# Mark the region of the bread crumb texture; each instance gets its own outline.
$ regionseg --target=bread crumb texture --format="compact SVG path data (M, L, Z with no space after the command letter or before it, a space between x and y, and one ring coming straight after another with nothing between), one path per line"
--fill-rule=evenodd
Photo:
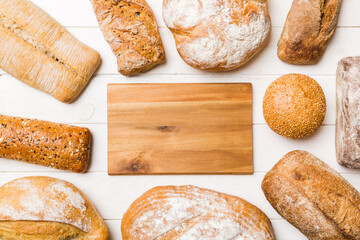
M19 236L15 239L35 239L33 235L38 235L40 239L107 239L108 234L105 224L91 203L84 194L73 185L65 181L48 177L27 177L14 180L0 187L0 239L5 236ZM19 221L27 221L22 225L18 225ZM55 231L57 228L59 232ZM60 238L53 238L57 236Z
M294 139L299 139L304 138L310 135L318 129L324 120L326 111L326 101L324 93L321 87L315 80L308 76L300 74L287 74L272 82L267 89L263 99L263 113L265 120L270 128L275 132L283 136Z
M176 43L178 52L186 63L195 68L203 70L214 71L225 71L234 69L244 64L266 44L271 28L271 23L266 0L247 0L241 1L227 0L223 1L217 0L164 0L163 5L163 17L167 26L173 33Z
M264 213L255 206L240 198L213 191L192 186L166 186L151 189L135 201L124 215L122 223L122 233L123 239L133 240L142 239L202 239L206 240L215 239L240 239L271 240L275 239L270 221Z

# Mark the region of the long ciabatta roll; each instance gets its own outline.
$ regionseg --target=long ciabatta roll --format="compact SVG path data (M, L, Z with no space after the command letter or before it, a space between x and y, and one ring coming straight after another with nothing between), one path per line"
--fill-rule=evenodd
M91 135L90 130L86 128L33 119L30 119L0 115L0 158L4 158L17 160L63 170L68 170L79 173L84 172L87 168L90 157L90 151Z
M104 222L89 199L78 189L72 184L62 180L48 177L26 177L14 180L0 187L0 239L9 240L63 240L67 239L82 240L104 240L108 239L108 233L107 228Z
M124 215L121 226L123 240L150 240L155 239L159 240L184 239L222 239L226 240L235 239L274 240L275 236L272 227L271 222L263 212L255 206L238 197L192 186L165 186L151 189L136 200L130 207Z
M111 48L117 59L118 71L125 76L137 74L148 70L159 64L165 62L165 52L154 14L148 3L144 0L90 0L92 4L101 29L104 36Z
M336 91L336 148L337 160L340 165L351 168L360 168L360 114L359 110L360 106L360 93L359 89L360 81L360 56L356 57L348 57L339 61L337 70Z
M69 103L75 100L87 84L100 62L100 55L94 50L75 39L67 30L40 8L28 0L0 0L0 68L16 78L33 87L51 95L60 101Z
M285 155L266 175L262 183L262 188L267 199L279 214L296 227L310 240L351 240L360 239L360 193L353 187L339 174L319 159L307 152L303 151L294 151Z

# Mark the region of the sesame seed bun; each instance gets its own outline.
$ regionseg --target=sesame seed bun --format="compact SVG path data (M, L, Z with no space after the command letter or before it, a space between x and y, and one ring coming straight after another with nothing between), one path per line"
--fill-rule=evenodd
M294 139L304 138L310 135L318 129L322 123L324 119L326 111L326 101L324 93L321 87L315 80L308 76L300 74L288 74L282 76L270 84L266 91L263 101L263 115L269 127L275 132L283 136Z

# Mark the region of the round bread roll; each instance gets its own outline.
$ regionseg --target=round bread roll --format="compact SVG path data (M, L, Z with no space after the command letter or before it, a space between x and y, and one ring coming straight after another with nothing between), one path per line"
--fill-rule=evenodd
M163 0L163 17L166 24L174 36L178 52L185 62L191 66L198 69L212 71L228 71L239 67L244 64L264 46L268 40L271 29L271 22L267 5L267 0L244 0L240 1L236 0Z
M73 185L65 181L48 177L26 177L14 180L0 187L0 239L37 240L58 240L63 239L104 240L108 239L108 233L106 225L88 198L78 189Z
M162 187L156 187L150 190L137 199L130 207L124 215L121 227L123 240L154 239L200 239L204 240L215 239L248 239L275 240L275 236L270 221L264 213L255 206L240 198L233 196L213 191L192 186L166 186Z
M269 127L275 132L283 136L294 139L299 139L304 138L310 135L320 127L324 119L326 110L326 101L325 96L321 87L315 80L308 76L300 74L287 74L272 82L266 91L263 101L263 115Z

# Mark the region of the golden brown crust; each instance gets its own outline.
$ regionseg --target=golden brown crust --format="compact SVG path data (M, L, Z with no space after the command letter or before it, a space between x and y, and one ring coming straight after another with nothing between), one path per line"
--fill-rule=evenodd
M354 240L360 238L360 194L343 178L326 164L309 153L304 151L293 151L284 156L266 175L262 183L262 188L267 199L277 212L307 236L310 240Z
M52 240L74 239L81 240L104 240L108 239L108 232L105 223L97 212L90 200L78 189L73 185L63 180L47 177L26 177L14 180L0 187L0 238L8 240L16 239L33 240L37 240L41 239Z
M336 27L341 6L342 0L311 0L307 1L299 0L294 0L291 8L288 14L282 34L278 43L278 57L285 62L292 64L297 64L301 65L310 64L314 64L318 62L324 53L328 41L332 36Z
M241 238L245 236L257 239L271 240L275 238L270 221L264 213L255 206L240 198L233 196L213 191L192 186L165 186L161 187L156 187L146 192L133 203L124 215L121 227L123 240L142 239L142 240L159 239L226 239Z
M269 127L275 132L283 136L295 139L304 138L310 135L318 129L324 120L326 111L326 100L322 89L316 81L308 76L300 74L287 74L279 78L270 84L266 91L263 101L263 115Z
M45 92L51 95L60 101L69 103L75 100L87 84L100 62L100 55L95 51L77 40L62 26L40 8L28 0L0 0L0 67L14 77L35 88Z
M86 128L55 123L40 120L0 115L0 157L4 158L17 160L63 170L68 170L79 173L86 171L90 158L90 151L91 135L90 130Z
M165 53L164 49L154 14L145 0L91 0L96 15L100 25L101 29L106 40L110 45L117 58L118 70L122 75L134 75L148 70L165 61Z

